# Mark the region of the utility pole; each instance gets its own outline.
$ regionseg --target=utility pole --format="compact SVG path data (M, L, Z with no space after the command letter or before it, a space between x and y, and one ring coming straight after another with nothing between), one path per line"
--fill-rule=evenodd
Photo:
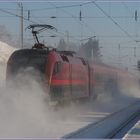
M134 57L136 57L136 47L134 47Z
M66 31L67 43L67 50L71 49L69 47L69 33L70 32Z
M118 45L119 57L119 67L121 67L121 53L120 48L121 50L120 44Z
M20 21L20 25L21 23L20 28L20 32L21 36L20 41L21 48L23 48L23 7L22 3L18 3L18 5L21 9L21 14L20 18L21 16Z
M23 6L21 2L21 48L23 48Z
M138 17L137 10L135 10L135 26L136 38L137 40L138 34L137 25Z

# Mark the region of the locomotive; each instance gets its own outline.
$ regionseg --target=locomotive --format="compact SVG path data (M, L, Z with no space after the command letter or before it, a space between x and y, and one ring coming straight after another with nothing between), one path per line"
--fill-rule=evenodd
M32 32L37 41L34 46L30 49L24 49L16 50L10 57L7 63L7 71L6 78L7 84L10 79L14 78L21 69L25 69L28 67L32 67L38 70L40 74L42 81L43 86L49 89L48 93L51 101L57 101L57 102L61 101L77 99L94 98L99 94L104 92L114 94L119 92L118 90L120 85L120 81L124 83L134 80L134 76L128 73L128 71L119 69L103 64L99 64L89 61L88 61L81 57L76 53L72 51L59 51L53 48L46 47L45 45L40 43L37 36L37 32L44 30L45 28L49 28L54 29L54 27L50 25L30 25L28 28L32 29ZM42 28L37 31L33 30L36 27Z

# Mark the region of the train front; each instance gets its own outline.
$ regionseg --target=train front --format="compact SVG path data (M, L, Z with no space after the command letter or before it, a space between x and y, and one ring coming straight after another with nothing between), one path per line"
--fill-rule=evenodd
M41 85L45 84L46 78L45 80L46 64L45 66L47 59L47 51L42 49L21 49L23 50L18 50L13 53L10 57L7 63L6 80L6 86L11 86L20 87L25 86L22 84L28 84L29 78L31 79L33 78ZM28 77L28 81L27 79Z

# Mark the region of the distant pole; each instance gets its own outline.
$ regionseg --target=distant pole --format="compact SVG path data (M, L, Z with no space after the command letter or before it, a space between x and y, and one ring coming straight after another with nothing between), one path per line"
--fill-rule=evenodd
M121 55L120 48L120 44L118 45L119 57L119 65L121 68Z
M82 17L81 6L83 5L80 5L80 9L79 16L79 20L82 21Z
M138 17L137 10L135 10L135 26L136 38L138 37L137 25Z
M70 32L66 31L67 41L67 48L69 51L69 33Z
M20 42L21 48L23 48L23 7L22 3L18 3L18 7L19 6L21 10L20 23L20 35L21 33Z
M81 6L83 5L80 5L80 6L79 19L80 23L82 20L82 15ZM83 36L83 28L81 23L81 29L80 27L81 33L81 40L82 42ZM83 43L81 43L81 44L82 44Z
M136 57L136 47L134 47L134 57Z
M69 31L66 31L67 41L68 44L69 42Z
M21 48L23 48L23 6L21 2Z

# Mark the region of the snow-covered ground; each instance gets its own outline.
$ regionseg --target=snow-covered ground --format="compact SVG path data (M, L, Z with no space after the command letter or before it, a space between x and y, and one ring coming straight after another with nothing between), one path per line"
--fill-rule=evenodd
M0 87L3 86L4 86L5 82L6 68L6 64L9 57L9 56L17 49L13 47L8 45L8 44L5 43L0 41Z
M0 68L0 138L3 137L31 137L38 138L36 137L55 138L59 138L80 128L98 120L123 107L133 102L134 102L135 98L126 97L124 96L111 98L105 95L97 98L97 100L87 102L83 104L79 103L73 103L57 110L50 108L46 103L46 93L44 93L40 85L35 80L30 77L24 77L28 84L23 85L19 90L15 88L13 89L9 88L5 88L4 84L5 82L6 63L10 55L15 49L10 46L4 43L0 42L0 63L1 61Z
M14 47L10 46L9 45L5 43L0 41L0 63L6 63L8 59L12 52L16 50Z

